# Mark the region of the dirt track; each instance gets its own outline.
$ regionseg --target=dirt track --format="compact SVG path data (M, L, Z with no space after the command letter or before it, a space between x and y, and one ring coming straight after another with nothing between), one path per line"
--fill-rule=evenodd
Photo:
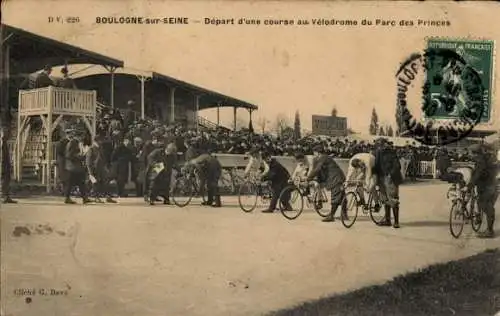
M2 300L4 315L104 315L256 315L322 296L385 281L396 275L430 264L464 257L488 248L499 247L500 239L482 240L471 238L468 227L460 240L453 240L448 231L448 205L445 198L446 184L421 184L401 187L402 210L401 229L375 227L369 220L361 219L349 231L339 223L322 223L314 212L307 212L294 222L287 221L280 214L244 213L237 208L235 198L226 198L223 209L209 209L196 206L180 209L173 206L146 206L137 198L122 199L119 205L66 206L55 198L22 200L18 205L2 205L1 215L2 243ZM14 289L35 289L36 295L14 295ZM40 295L40 289L60 291L59 295Z

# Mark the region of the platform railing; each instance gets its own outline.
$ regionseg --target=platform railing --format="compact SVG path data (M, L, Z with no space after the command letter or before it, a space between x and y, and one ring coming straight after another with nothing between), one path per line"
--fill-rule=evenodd
M19 110L21 115L35 115L51 113L56 114L87 115L91 116L95 114L96 108L96 91L68 89L58 87L50 86L49 87L19 91Z

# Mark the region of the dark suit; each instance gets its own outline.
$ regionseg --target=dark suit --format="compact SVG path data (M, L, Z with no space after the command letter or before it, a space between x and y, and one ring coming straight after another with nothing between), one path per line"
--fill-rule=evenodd
M106 161L104 152L102 147L99 147L94 145L89 148L86 154L86 165L88 174L94 176L98 182L92 184L96 197L107 197L105 198L111 197L111 192L108 184L110 180L109 176L110 172Z
M65 189L65 196L68 200L70 197L72 188L76 186L79 187L82 198L87 199L87 192L85 182L85 169L83 165L83 161L84 157L80 154L79 141L75 139L71 139L66 146L65 155L65 168L68 175L68 184Z
M218 183L222 172L222 167L220 163L216 157L210 155L205 153L190 161L196 166L197 166L206 177L207 189L208 193L207 204L210 205L214 203L219 206L221 204L219 191L218 187Z
M114 150L112 154L112 159L111 157L113 168L113 173L115 174L115 178L117 182L118 192L118 196L124 196L125 192L125 186L128 181L129 177L129 166L132 159L132 150L122 143L117 145Z
M471 185L476 185L478 196L478 205L486 215L488 230L493 231L495 219L495 210L494 206L498 196L496 175L498 166L497 167L496 157L485 154L481 154L473 159L475 165L471 181Z
M403 177L401 173L401 167L399 158L395 150L389 147L377 150L375 156L375 166L374 170L377 176L378 182L382 196L387 196L387 203L392 207L399 207L399 186L403 181Z
M317 178L319 183L323 186L331 191L331 197L332 211L335 212L338 207L341 203L344 197L343 184L345 181L345 176L342 170L338 165L333 158L325 154L323 154L313 160L313 166L309 176L309 180L314 180L312 179Z
M68 180L68 172L66 171L65 162L66 160L65 155L66 147L69 141L69 139L67 138L63 138L57 143L56 148L56 161L58 176L58 180L61 185L62 185L63 191L64 192L65 192Z
M270 203L269 210L275 210L281 193L288 184L288 182L290 175L287 169L277 161L275 159L271 159L269 163L269 170L267 174L262 177L262 181L271 181L271 187L273 192L272 199ZM279 201L289 208L291 209L291 206L289 204L290 196L284 196L282 201Z
M54 82L53 81L46 72L40 72L42 73L38 74L35 80L35 88L42 88L50 86L54 86Z

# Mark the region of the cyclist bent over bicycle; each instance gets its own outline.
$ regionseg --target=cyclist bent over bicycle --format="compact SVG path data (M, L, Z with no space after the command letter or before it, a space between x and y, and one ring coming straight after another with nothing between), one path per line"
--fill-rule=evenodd
M375 156L369 153L359 153L354 155L350 160L345 183L344 186L347 187L350 182L355 183L360 182L360 181L364 182L364 187L357 187L357 192L360 198L359 205L363 205L367 208L364 198L364 188L368 193L375 189L377 181L376 175L373 171L375 164ZM379 208L379 201L375 201L376 208Z

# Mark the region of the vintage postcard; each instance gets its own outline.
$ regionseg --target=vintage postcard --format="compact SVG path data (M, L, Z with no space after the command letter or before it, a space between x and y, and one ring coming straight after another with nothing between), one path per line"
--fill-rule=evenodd
M472 1L187 1L9 0L1 2L0 114L1 138L0 269L0 316L122 316L311 315L494 315L500 313L500 227L497 220L500 158L499 66L496 58L500 36L500 3Z

